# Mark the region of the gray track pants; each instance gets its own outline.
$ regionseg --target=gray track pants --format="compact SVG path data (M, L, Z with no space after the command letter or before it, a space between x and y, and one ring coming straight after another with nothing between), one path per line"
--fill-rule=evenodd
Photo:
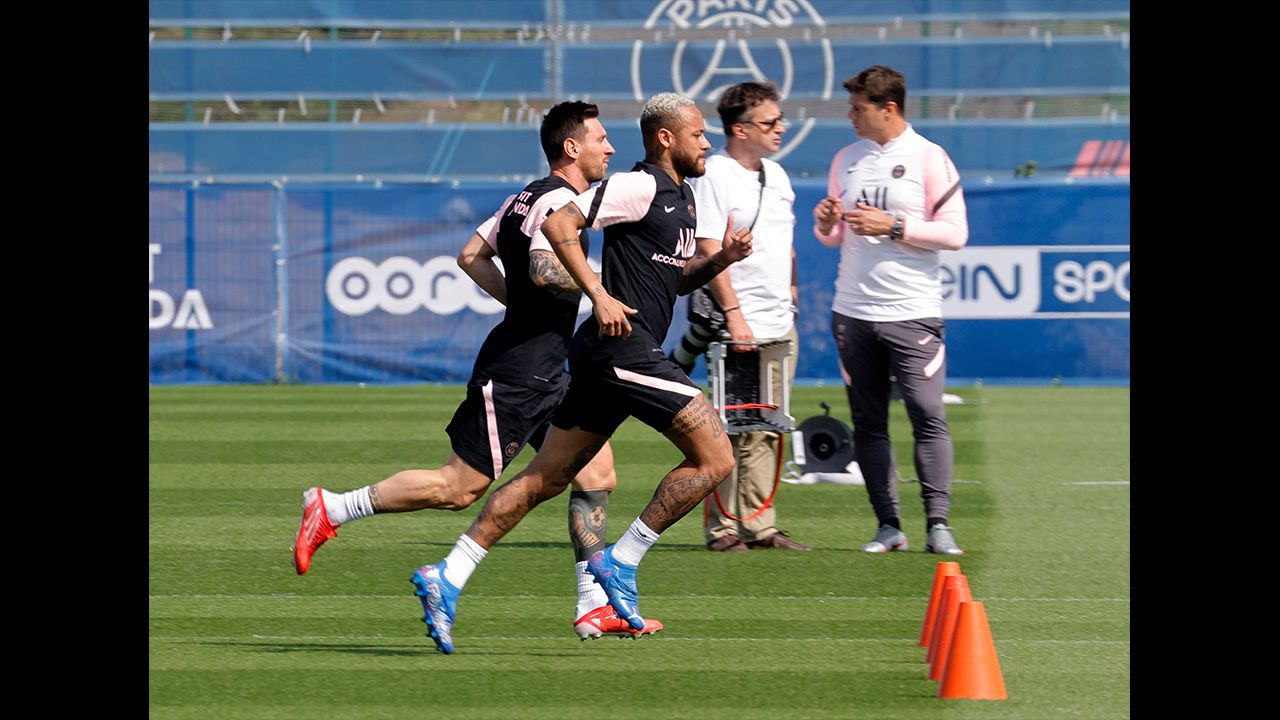
M888 431L888 416L891 374L897 378L915 436L914 461L927 518L946 518L949 514L953 447L945 417L945 408L942 396L945 383L944 323L940 317L905 321L875 322L856 319L833 312L832 332L836 341L853 419L855 453L875 514L880 522L900 516L897 486L890 476L892 452Z

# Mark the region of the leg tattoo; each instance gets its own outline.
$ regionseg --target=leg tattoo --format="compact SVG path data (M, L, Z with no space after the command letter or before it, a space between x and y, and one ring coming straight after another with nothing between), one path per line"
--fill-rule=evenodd
M372 485L370 488L369 495L372 509L375 514L385 512L384 506L381 498L379 492L377 485Z
M607 517L606 510L609 492L604 490L593 491L572 491L569 504L569 528L576 561L581 562L587 561L595 552L604 549L606 542Z
M532 474L528 468L490 494L481 513L466 533L485 549L490 548L509 532L537 505L563 492L580 470L591 460L604 444L602 440L579 451L571 461L557 473L553 472L546 475Z
M645 524L656 532L661 533L695 508L719 483L721 479L711 479L698 468L683 464L666 475L656 489L652 498L639 517Z
M671 426L663 433L674 442L677 437L691 435L703 427L709 425L712 430L712 436L717 439L725 433L719 416L704 397L700 396L695 398L679 412L673 420Z

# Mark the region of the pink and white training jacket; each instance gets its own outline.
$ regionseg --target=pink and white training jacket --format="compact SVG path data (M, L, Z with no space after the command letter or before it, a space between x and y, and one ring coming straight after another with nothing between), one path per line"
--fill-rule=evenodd
M917 134L909 124L903 133L883 145L867 139L852 143L835 154L829 173L828 195L840 198L845 212L853 211L858 200L905 219L905 236L900 242L886 236L857 236L841 220L825 235L815 225L814 232L818 239L832 245L840 237L841 255L832 310L846 316L871 321L897 321L942 316L942 303L939 250L959 250L968 240L966 208L958 172L943 148Z

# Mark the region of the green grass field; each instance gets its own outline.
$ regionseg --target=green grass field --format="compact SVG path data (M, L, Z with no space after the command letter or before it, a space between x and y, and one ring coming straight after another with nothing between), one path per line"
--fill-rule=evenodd
M918 639L935 563L943 558L926 553L918 484L900 485L911 552L870 556L856 551L876 530L864 487L783 485L778 494L779 524L816 551L715 554L703 550L700 510L671 528L647 556L639 574L642 611L665 622L665 632L638 640L578 641L571 628L575 589L564 496L539 507L494 550L469 583L460 603L452 657L434 653L408 580L415 566L440 559L481 508L379 516L349 524L317 554L309 575L296 577L289 558L302 490L315 483L340 491L375 482L399 469L437 465L449 454L444 428L464 390L460 386L370 387L239 386L150 388L149 693L152 718L420 718L871 718L1127 718L1130 714L1129 388L954 388L969 403L947 409L957 454L951 523L967 555L959 560L976 599L984 600L1009 696L1004 702L938 699ZM634 519L678 454L661 436L631 419L615 437L620 484L610 503L610 541ZM848 407L839 387L796 388L792 411L799 420L819 413L822 400L848 423ZM900 469L913 477L909 424L897 402L892 429ZM527 449L504 479L533 457Z

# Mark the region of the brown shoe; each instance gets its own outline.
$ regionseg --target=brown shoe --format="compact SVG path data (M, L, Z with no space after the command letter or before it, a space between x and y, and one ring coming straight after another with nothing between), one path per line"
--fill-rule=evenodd
M748 546L741 539L737 534L729 534L715 539L707 543L707 549L712 551L721 552L741 552L749 550Z
M778 532L763 539L745 543L749 548L756 549L780 549L804 551L809 551L813 549L812 547L798 542L790 538L785 531L778 531Z

